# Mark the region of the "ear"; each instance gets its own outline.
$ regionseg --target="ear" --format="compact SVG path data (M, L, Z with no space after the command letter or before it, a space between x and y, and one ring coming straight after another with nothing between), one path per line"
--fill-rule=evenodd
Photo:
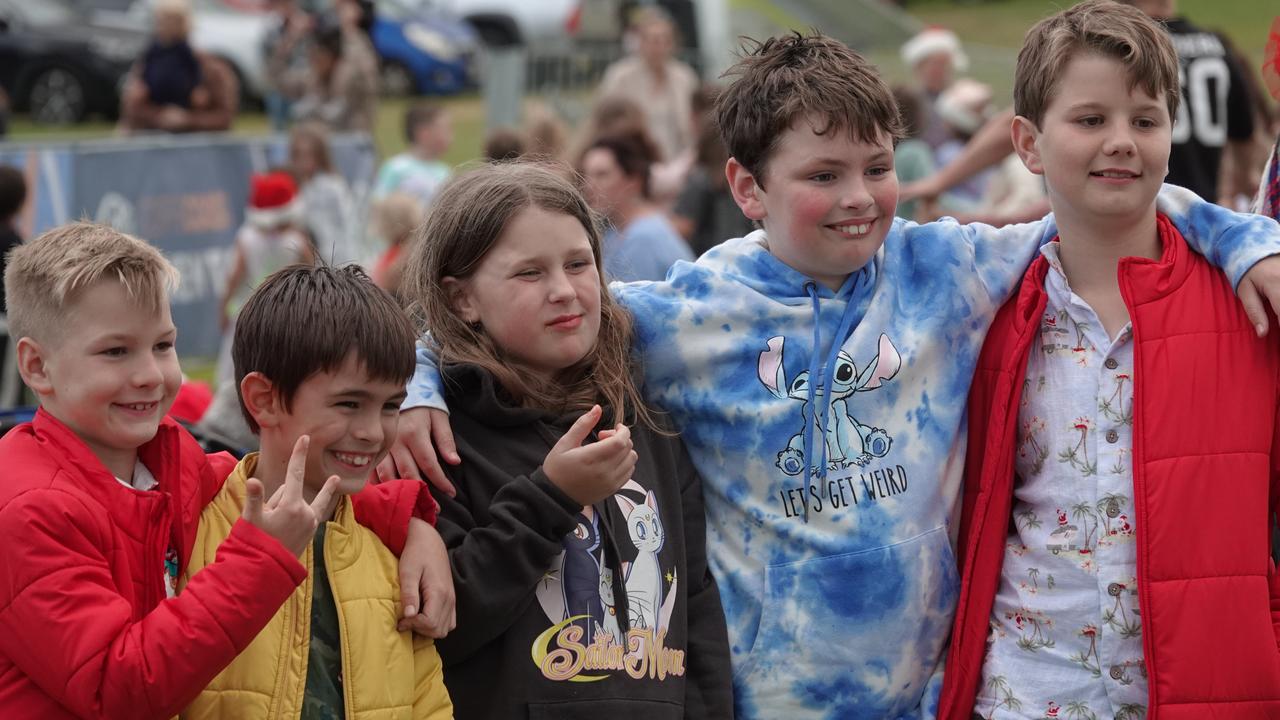
M636 503L632 501L624 495L618 494L615 497L624 515L629 516L632 511L636 508Z
M1011 131L1014 148L1027 169L1034 174L1043 175L1044 170L1037 144L1040 132L1032 121L1022 116L1016 116L1013 120Z
M474 323L480 320L479 312L471 298L468 289L468 284L463 280L450 276L442 278L441 283L453 308L465 323Z
M241 397L247 410L262 429L276 427L279 423L284 412L281 400L274 384L261 373L256 371L247 374L240 383L240 389Z
M765 220L766 213L763 202L763 191L758 185L754 176L740 163L736 159L731 157L726 163L725 172L729 187L735 201L747 218L756 221L761 221Z
M43 397L52 394L54 389L47 369L45 350L40 343L29 337L23 337L17 341L16 352L18 368L23 381L28 386L38 395Z

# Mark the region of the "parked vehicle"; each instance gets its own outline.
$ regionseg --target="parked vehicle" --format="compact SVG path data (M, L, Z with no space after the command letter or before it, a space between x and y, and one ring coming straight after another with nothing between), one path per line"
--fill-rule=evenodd
M0 85L9 96L15 111L29 113L35 122L61 124L77 122L92 113L102 113L112 118L118 115L120 90L129 68L146 47L148 35L145 29L124 24L96 22L92 6L79 0L0 0Z
M541 52L567 49L578 30L581 18L582 0L423 0L422 4L466 21L474 27L484 45L492 47L523 46L532 51Z
M462 91L476 84L475 65L480 37L470 25L431 8L419 0L379 0L375 3L374 20L370 32L371 40L381 62L381 89L384 94L396 96L411 94L450 94Z

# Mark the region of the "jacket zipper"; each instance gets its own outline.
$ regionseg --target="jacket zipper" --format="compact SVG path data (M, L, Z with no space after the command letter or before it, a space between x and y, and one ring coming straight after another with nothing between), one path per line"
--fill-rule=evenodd
M356 718L353 696L348 681L351 677L349 665L350 661L349 643L343 608L335 589L335 585L330 579L329 583L338 623L340 648L342 691L346 718ZM330 548L332 540L332 529L326 530L323 550L324 554L326 575L333 566Z
M1120 263L1119 282L1122 297L1130 317L1134 362L1134 386L1132 444L1132 466L1134 503L1137 526L1135 530L1136 562L1140 616L1142 620L1143 650L1148 686L1147 720L1157 720L1159 710L1156 698L1157 680L1154 659L1149 590L1149 584L1146 572L1148 549L1145 530L1148 522L1145 481L1145 466L1143 461L1141 425L1142 409L1141 399L1145 374L1140 372L1143 367L1143 349L1139 339L1139 324L1133 308L1129 278L1125 272L1127 264L1123 258Z

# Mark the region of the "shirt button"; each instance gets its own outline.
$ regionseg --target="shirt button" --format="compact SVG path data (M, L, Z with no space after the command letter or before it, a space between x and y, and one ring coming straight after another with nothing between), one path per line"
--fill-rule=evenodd
M1106 434L1106 441L1113 444L1117 442L1119 438L1119 435L1117 431L1113 429L1114 430L1109 430Z
M1115 370L1118 366L1118 362L1113 358L1109 358L1104 362L1105 368Z

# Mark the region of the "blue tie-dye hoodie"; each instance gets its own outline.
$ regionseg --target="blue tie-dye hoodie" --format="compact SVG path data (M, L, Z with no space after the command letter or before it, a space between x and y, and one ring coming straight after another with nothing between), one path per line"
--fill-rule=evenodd
M614 294L633 314L647 397L672 416L704 481L709 563L719 584L728 623L738 717L772 720L933 717L958 586L952 540L965 443L965 402L977 356L996 309L1007 299L1040 245L1056 234L1051 220L999 229L944 221L921 226L898 220L875 258L834 293L767 252L763 230L713 248L694 264L676 263L665 282L613 285ZM1193 246L1228 273L1234 284L1255 261L1280 251L1280 233L1272 221L1222 210L1179 188L1166 185L1157 202ZM440 406L430 353L423 350L407 404Z

